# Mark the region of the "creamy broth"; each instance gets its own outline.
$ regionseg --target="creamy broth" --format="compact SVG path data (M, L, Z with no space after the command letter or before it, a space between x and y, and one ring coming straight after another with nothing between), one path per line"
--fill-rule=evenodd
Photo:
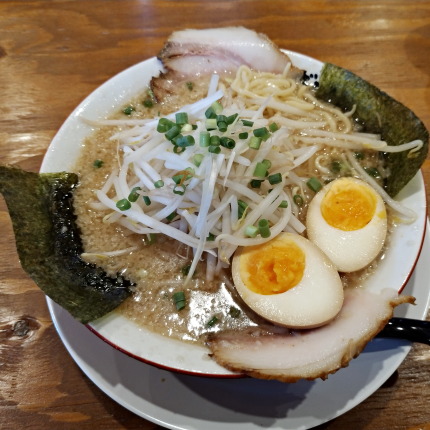
M101 188L112 170L118 167L119 150L117 141L109 139L116 132L114 127L104 127L95 131L85 142L75 169L80 179L80 184L75 193L75 207L85 251L84 258L102 267L112 275L120 273L135 283L134 294L116 310L139 324L161 334L186 341L203 342L206 333L227 328L242 328L260 323L260 319L244 305L235 292L228 268L211 281L206 280L204 261L200 262L190 284L183 287L186 270L192 259L192 251L183 244L159 234L154 244L146 236L135 234L118 224L103 222L105 212L94 210L91 204L95 199L94 191ZM184 83L179 94L151 107L145 107L142 101L148 98L148 94L143 94L130 101L128 105L133 107L132 118L150 117L176 110L180 106L198 100L206 90L208 80L193 82L192 88ZM367 268L342 278L345 286L360 285L376 267L378 259ZM319 175L324 183L345 172L335 172L325 177L317 170L314 161L305 164L301 172L305 176ZM341 158L340 151L335 149L327 149L319 161L328 167ZM177 312L171 295L183 290L187 299L187 307ZM111 256L100 255L101 252L129 249L133 249L123 255ZM367 157L369 165L377 165L382 172L377 155ZM306 214L306 205L299 209L298 218L304 222ZM125 118L122 111L115 114L112 118ZM94 166L94 160L101 160L103 164L99 167Z

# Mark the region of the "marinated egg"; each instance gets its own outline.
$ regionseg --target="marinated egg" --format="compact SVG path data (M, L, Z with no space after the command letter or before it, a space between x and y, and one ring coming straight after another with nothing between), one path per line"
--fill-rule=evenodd
M271 322L293 328L310 328L322 325L333 319L341 309L344 297L343 286L336 268L318 247L302 236L290 233L282 233L273 239L261 245L240 248L233 257L232 268L233 281L238 292L246 304L259 315Z
M318 192L309 205L307 216L307 237L320 248L334 264L339 272L352 272L363 268L372 262L380 252L384 244L387 232L387 215L384 203L381 197L372 187L362 180L348 177L338 179L326 185Z

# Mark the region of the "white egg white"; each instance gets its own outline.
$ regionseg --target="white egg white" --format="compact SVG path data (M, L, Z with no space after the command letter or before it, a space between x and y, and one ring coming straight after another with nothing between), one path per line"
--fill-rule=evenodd
M299 329L316 327L328 323L337 315L343 304L344 295L342 282L335 267L320 249L307 239L299 235L290 233L281 233L275 240L294 241L305 254L305 267L302 278L297 285L283 293L265 295L254 292L249 288L250 276L246 269L245 264L241 264L241 258L247 259L243 256L247 251L245 247L237 250L232 263L232 270L233 280L238 292L246 304L260 316L276 324ZM261 250L262 254L266 251L264 247Z
M387 217L384 203L380 195L369 185L365 182L355 178L342 178L326 185L318 192L311 202L308 209L306 222L307 226L307 236L314 243L325 253L334 264L339 272L351 272L359 270L370 264L379 254L384 244L387 232ZM374 195L376 199L376 209L369 223L362 228L351 231L345 231L334 227L327 223L321 212L321 204L325 196L335 182L341 180L346 181L352 181L368 188Z

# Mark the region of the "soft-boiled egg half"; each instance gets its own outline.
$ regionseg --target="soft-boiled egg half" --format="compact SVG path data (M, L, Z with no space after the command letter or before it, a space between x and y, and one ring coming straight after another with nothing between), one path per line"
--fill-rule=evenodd
M300 235L289 233L282 233L271 240L261 245L244 247L236 251L232 264L233 281L238 292L246 304L259 315L273 323L293 328L310 328L322 325L333 319L341 309L344 296L342 282L336 269L324 253L310 241Z
M323 187L316 195L310 203L307 214L307 237L324 252L335 265L340 272L352 272L363 268L372 262L380 252L384 244L387 232L387 215L384 203L380 195L372 187L362 180L350 177L343 177L335 180Z

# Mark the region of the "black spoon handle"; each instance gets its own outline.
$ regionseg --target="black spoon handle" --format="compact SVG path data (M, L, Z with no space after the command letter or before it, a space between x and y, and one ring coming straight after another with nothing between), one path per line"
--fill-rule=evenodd
M393 317L395 318L390 319L384 328L378 335L378 337L383 337L396 338L430 345L430 321L426 321L404 318Z

